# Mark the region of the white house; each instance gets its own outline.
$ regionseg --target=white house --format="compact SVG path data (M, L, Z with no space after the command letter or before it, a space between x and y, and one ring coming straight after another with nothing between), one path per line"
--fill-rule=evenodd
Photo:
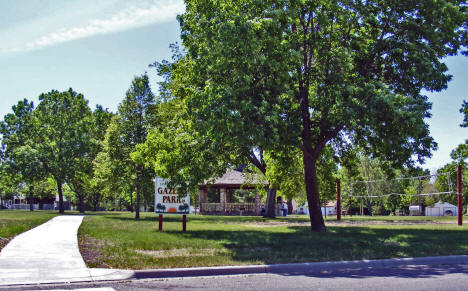
M425 215L428 216L456 216L457 214L457 206L444 202L439 202L435 203L432 207L426 207L425 211Z

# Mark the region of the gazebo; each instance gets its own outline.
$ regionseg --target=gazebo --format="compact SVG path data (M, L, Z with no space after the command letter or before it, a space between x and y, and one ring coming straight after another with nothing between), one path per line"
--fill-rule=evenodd
M205 214L241 215L260 215L261 210L264 206L260 201L260 197L255 187L259 185L268 186L265 182L259 182L255 175L252 175L253 178L249 179L239 168L235 170L231 170L227 172L222 176L216 179L211 183L207 182L199 185L200 213ZM231 191L238 189L247 190L255 190L255 198L254 203L230 203ZM207 198L207 189L218 189L220 196L219 202L212 203L208 203Z

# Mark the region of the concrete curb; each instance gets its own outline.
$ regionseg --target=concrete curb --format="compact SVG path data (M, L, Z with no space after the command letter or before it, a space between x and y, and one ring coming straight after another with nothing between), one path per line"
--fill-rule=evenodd
M455 256L424 257L412 258L400 258L373 260L338 261L326 262L261 265L230 266L210 267L183 268L161 269L133 270L107 269L88 269L91 276L90 278L79 278L55 280L44 282L28 282L8 284L0 284L0 289L8 288L8 286L46 285L51 284L90 283L142 279L152 279L182 277L190 277L213 276L226 275L259 274L263 273L289 275L296 275L305 274L309 275L320 274L337 271L357 270L375 268L375 269L392 267L425 265L430 266L447 265L468 264L468 255L459 255Z
M401 258L374 260L337 261L333 262L300 263L286 264L262 265L231 266L211 267L183 268L162 269L134 270L134 278L139 279L182 277L204 276L227 275L255 274L264 273L285 274L304 273L310 274L352 269L374 268L393 267L412 265L434 265L457 264L468 264L468 255L461 255L457 256L423 257L415 258Z

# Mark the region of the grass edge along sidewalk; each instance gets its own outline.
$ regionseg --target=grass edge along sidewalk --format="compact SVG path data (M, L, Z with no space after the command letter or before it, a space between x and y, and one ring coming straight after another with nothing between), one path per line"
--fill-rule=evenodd
M45 222L58 215L58 213L50 211L35 211L31 212L28 210L0 210L0 251L4 248L9 241L14 237L19 234L35 227Z
M380 217L363 218L359 217L347 218L340 224L334 223L332 219L328 220L328 232L316 234L309 231L308 219L304 216L271 220L255 217L189 216L187 233L182 233L181 216L165 216L164 232L157 232L157 217L152 213L144 213L141 220L135 221L130 213L96 213L85 218L79 230L79 238L80 250L88 267L127 269L150 269L204 267L234 265L255 265L331 261L339 261L432 256L463 255L468 254L468 243L465 238L468 234L468 226L460 227L456 225L456 218L434 218L422 217L418 218Z

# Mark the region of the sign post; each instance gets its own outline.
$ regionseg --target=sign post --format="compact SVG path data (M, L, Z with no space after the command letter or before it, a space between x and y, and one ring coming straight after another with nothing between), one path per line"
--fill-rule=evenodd
M155 213L159 215L159 231L162 231L163 227L163 214L183 214L183 219L182 223L184 233L186 230L186 214L189 214L190 210L190 195L188 194L184 197L179 197L179 196L175 188L168 188L168 181L160 177L155 177L155 203L154 205Z
M163 215L161 214L159 214L159 231L162 231L163 227Z

